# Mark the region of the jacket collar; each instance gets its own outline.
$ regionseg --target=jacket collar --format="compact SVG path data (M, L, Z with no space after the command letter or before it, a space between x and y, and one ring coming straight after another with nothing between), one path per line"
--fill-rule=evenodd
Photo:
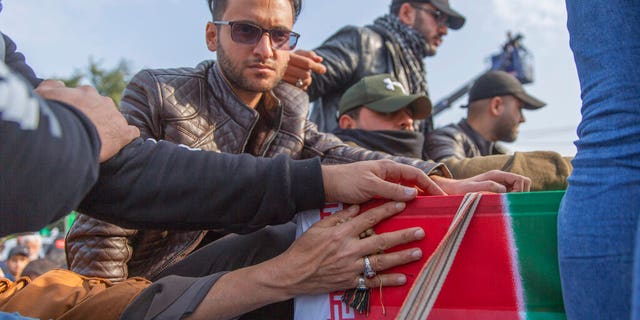
M474 143L478 148L482 156L490 155L493 154L494 146L495 143L484 138L467 123L466 119L462 119L458 124L462 130Z
M244 127L248 127L252 126L254 121L258 114L256 110L248 106L236 95L215 61L205 61L200 64L199 67L207 68L207 82L211 91L211 98L221 102L217 107L223 108L226 114L238 115L232 118ZM274 95L273 90L265 93L260 103L265 104L266 109L276 108L281 106L281 101Z

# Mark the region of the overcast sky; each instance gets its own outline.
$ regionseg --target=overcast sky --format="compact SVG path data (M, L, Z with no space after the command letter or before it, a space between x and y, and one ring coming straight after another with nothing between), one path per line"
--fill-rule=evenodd
M0 30L12 37L27 57L29 63L41 77L68 76L76 69L87 65L90 56L99 61L106 67L113 67L122 58L126 59L136 71L143 68L194 66L201 60L214 58L214 54L206 50L204 39L204 28L209 15L205 0L61 0L55 1L33 0L3 0L4 9L0 15ZM467 24L459 31L450 31L437 55L426 60L430 94L434 103L489 68L488 57L498 51L508 32L524 34L523 44L534 56L535 82L524 87L528 92L549 104L537 111L525 111L526 123L521 125L519 140L507 146L514 151L541 150L554 150L566 155L574 154L575 131L580 119L579 85L572 54L569 48L564 0L450 0L453 7L467 16ZM298 48L312 49L338 29L346 24L365 25L388 11L389 0L304 0L302 13L294 29L302 35ZM436 117L436 127L458 121L464 114L462 99L456 103L454 108Z

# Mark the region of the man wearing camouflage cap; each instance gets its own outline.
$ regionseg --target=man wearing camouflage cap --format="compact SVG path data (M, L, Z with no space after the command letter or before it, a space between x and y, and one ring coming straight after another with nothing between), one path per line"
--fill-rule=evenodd
M432 104L428 97L424 95L410 95L400 82L387 73L365 77L348 89L339 101L337 114L339 127L333 133L348 144L355 145L371 150L380 151L395 155L400 155L408 157L420 158L424 139L422 134L414 131L413 122L427 117L431 114Z

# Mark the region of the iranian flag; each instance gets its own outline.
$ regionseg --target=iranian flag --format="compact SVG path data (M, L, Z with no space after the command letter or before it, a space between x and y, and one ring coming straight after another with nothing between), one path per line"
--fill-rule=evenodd
M407 274L408 284L400 287L371 288L369 313L361 314L342 303L342 291L324 295L297 297L295 301L296 320L310 320L423 318L412 316L399 316L402 307L415 302L405 303L410 291L424 288L424 281L419 279L419 274L432 254L436 251L437 258L450 258L452 262L447 272L436 273L444 281L439 289L435 291L433 307L429 309L428 319L485 319L489 320L548 319L565 319L559 277L557 257L557 213L564 191L499 194L483 194L471 217L457 249L442 248L443 238L451 233L452 223L464 196L442 196L420 197L409 203L403 212L384 221L375 227L376 234L420 225L426 231L426 238L422 241L398 247L393 250L419 246L423 251L423 257L420 261L385 271ZM310 225L342 208L341 204L329 204L322 210L310 211L299 214L298 221L299 234L307 229ZM380 200L364 205L363 210L381 204Z

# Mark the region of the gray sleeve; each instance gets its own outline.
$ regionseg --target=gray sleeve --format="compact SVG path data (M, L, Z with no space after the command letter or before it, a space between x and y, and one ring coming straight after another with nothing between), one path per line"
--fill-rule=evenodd
M160 320L165 319L169 320L180 319L193 313L219 278L227 272L222 272L199 278L175 276L168 276L157 281L140 293L136 298L125 310L119 319L123 320L132 320L149 319Z

